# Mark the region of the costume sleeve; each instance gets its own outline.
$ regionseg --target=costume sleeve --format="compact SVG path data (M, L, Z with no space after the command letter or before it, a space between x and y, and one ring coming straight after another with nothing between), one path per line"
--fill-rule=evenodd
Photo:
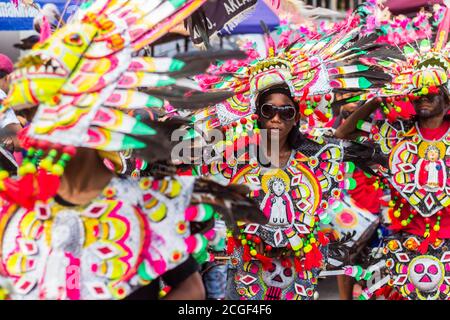
M150 233L148 236L148 243L145 249L143 262L139 268L140 275L145 279L152 280L183 263L189 258L189 254L186 242L190 235L190 226L185 213L189 207L195 179L192 177L170 177L159 180L148 177L140 179L140 187L143 192L142 197L142 209L150 229Z
M228 185L234 174L234 170L231 166L224 162L218 161L212 161L212 162L195 167L197 171L200 176L207 177L223 185Z
M162 179L144 178L140 180L140 186L143 191L142 207L150 228L149 241L144 254L144 259L139 268L140 276L147 280L152 280L165 273L174 269L189 259L191 255L199 262L208 261L210 257L206 249L210 241L214 241L217 235L214 226L214 217L218 214L212 205L206 203L207 199L202 200L194 192L195 177L189 176L174 176Z
M353 186L353 179L350 178L354 168L351 164L344 162L343 163L344 149L343 141L335 138L321 136L317 136L312 139L305 139L304 143L302 141L301 152L308 157L308 164L314 172L316 177L320 182L322 193L322 207L325 209L328 205L328 201L332 199L339 199L341 196L341 191L344 189L348 189Z
M394 147L400 142L409 131L413 129L414 125L413 121L397 121L393 123L386 120L374 120L372 123L360 120L357 125L358 129L368 133L369 135L369 140L379 145L381 150L385 154L389 154Z

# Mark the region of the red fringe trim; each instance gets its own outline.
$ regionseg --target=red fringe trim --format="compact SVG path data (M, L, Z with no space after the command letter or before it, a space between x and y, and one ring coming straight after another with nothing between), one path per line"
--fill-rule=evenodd
M261 262L263 269L263 270L267 270L271 267L272 263L272 258L270 258L260 254L258 254L254 257L256 258Z
M323 232L319 231L318 232L318 239L322 246L326 246L329 242L329 239L327 238Z
M226 248L227 255L231 255L235 249L236 247L236 243L234 238L232 237L228 237L227 240L227 250Z
M433 229L430 233L430 236L426 238L425 239L420 245L417 250L422 254L425 254L428 250L428 246L432 244L436 241L437 237L437 231L436 233Z
M295 269L297 273L300 273L304 271L304 268L302 263L300 259L301 258L295 257L294 259L294 263Z
M305 256L305 268L306 270L310 270L314 268L319 268L321 265L323 256L319 249L318 249L316 243L312 244L312 250L308 253Z
M251 259L250 250L249 246L245 245L244 248L243 256L243 260L246 262L249 262Z

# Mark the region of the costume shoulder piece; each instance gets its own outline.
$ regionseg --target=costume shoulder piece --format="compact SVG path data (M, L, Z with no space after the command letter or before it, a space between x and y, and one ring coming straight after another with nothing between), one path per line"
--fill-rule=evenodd
M414 121L400 121L392 122L388 120L382 121L376 121L372 124L366 122L360 121L358 124L358 128L364 131L368 131L371 140L376 143L380 146L381 150L384 154L390 154L393 148L397 146L402 141L409 138L412 134L416 133L416 130Z
M450 156L450 131L446 132L439 140L430 141L423 137L415 121L399 121L392 123L386 120L372 125L366 122L359 123L360 129L370 132L371 139L380 145L381 151L389 157L389 168L381 168L381 172L399 194L409 202L415 210L425 217L430 217L450 204L449 194L450 190L448 157Z
M21 208L14 204L2 207L1 250L2 277L8 276L9 284L9 298L44 299L120 299L187 259L186 240L189 236L189 230L184 213L189 206L194 180L187 178L142 181L139 187L134 181L115 178L103 191L101 195L87 205L70 207L61 205L53 199L45 204L37 204L31 209Z

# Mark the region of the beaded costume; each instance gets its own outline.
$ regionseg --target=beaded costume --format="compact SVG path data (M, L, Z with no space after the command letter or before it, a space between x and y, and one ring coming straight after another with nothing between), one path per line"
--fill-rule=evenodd
M358 55L376 56L375 50L380 47L364 37L356 42L359 29L351 30L345 27L332 35L277 45L270 36L266 35L266 56L260 58L250 45L246 47L249 57L247 61L226 63L211 69L212 76L199 77L200 82L207 88L232 88L236 94L225 102L198 113L191 119L196 130L206 132L213 128L222 127L226 138L214 147L220 158L206 159L206 164L200 166L200 174L209 175L226 184L248 185L252 190L248 196L258 202L261 210L269 222L265 224L242 224L240 228L241 234L237 239L229 234L228 241L228 251L230 255L228 299L259 300L291 300L312 299L316 297L317 276L324 264L328 239L319 229L319 220L328 224L329 220L326 209L341 195L341 190L354 187L353 180L347 176L353 169L351 165L344 162L344 150L342 142L318 136L305 137L298 149L293 150L287 165L283 168L263 166L253 154L241 150L258 145L261 136L256 112L256 100L261 92L281 85L286 87L299 105L301 114L313 121L312 116L327 120L331 117L331 104L334 92L341 89L358 89L368 93L383 83L384 74L357 61ZM213 73L228 71L232 76L224 78ZM189 137L197 136L197 132L191 131ZM333 260L338 265L343 262Z
M379 121L372 124L362 121L358 122L358 129L368 132L372 141L376 142L389 161L388 167L379 169L384 184L390 187L391 197L389 214L392 221L391 229L397 232L384 239L382 248L373 251L368 268L364 270L359 267L353 270L358 278L370 279L361 299L365 299L373 295L384 295L388 298L421 299L449 299L450 280L448 217L450 201L449 159L450 151L450 130L448 121L444 119L443 125L436 129L421 129L417 120ZM393 81L380 92L382 106L386 113L390 113L392 109L398 109L397 102L404 100L414 101L424 95L437 93L440 87L448 87L450 53L448 39L448 31L450 24L450 11L447 3L447 7L437 7L435 16L439 23L434 44L428 39L418 41L417 46L409 43L403 47L403 58L389 57L382 63L392 73Z
M131 178L113 178L101 194L84 206L64 204L55 197L59 186L59 177L64 174L64 166L75 156L78 147L95 149L100 152L119 151L131 148L148 148L147 152L162 152L165 140L158 135L158 130L149 126L126 114L129 110L145 107L161 107L165 98L183 101L185 92L194 100L199 91L193 81L186 78L205 69L210 62L198 56L201 67L196 67L187 60L134 56L137 51L156 40L202 5L205 1L181 1L100 0L84 2L71 20L47 39L40 42L18 64L12 78L12 87L3 107L18 109L37 106L37 112L29 127L20 137L28 153L18 171L19 178L8 177L5 171L1 171L0 268L2 295L15 299L121 299L187 260L190 254L200 254L206 247L208 240L214 238L214 230L204 230L200 233L191 233L191 221L210 221L216 211L227 210L240 203L241 208L232 209L236 213L254 207L245 198L239 199L239 194L219 188L225 204L211 197L211 183L188 177L144 178L134 182ZM211 95L201 93L204 104L218 102L228 95L218 92ZM153 95L136 89L145 86ZM226 191L234 202L227 201Z

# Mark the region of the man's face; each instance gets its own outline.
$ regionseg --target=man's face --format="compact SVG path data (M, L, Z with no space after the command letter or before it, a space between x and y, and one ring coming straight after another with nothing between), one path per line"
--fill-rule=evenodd
M449 107L446 104L442 93L435 94L422 95L419 99L413 101L414 108L418 117L423 119L432 118L440 115L444 116Z

